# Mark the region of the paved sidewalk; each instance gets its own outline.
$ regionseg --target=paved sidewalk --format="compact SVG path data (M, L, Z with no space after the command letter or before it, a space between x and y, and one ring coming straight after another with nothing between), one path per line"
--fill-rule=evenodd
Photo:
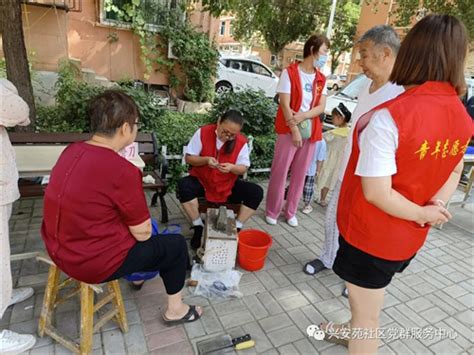
M191 295L189 289L185 290L185 301L204 306L205 313L201 320L190 324L171 327L164 325L161 319L166 297L160 278L147 282L141 291L132 291L124 281L122 291L125 301L130 331L124 335L113 322L108 324L94 337L94 354L194 354L196 342L219 334L229 333L234 336L250 333L256 341L256 347L238 354L343 354L348 352L344 347L309 338L306 333L307 326L325 321L348 321L350 314L347 300L340 295L344 284L332 271L326 270L316 277L305 275L301 270L305 262L316 257L320 252L324 237L324 209L317 206L309 216L298 214L300 226L294 229L281 220L277 226L268 226L263 219L263 205L246 227L265 230L273 236L273 243L264 270L255 273L244 272L240 285L244 298L225 301L209 300ZM454 339L444 337L409 339L384 339L378 353L413 354L474 353L473 275L473 214L472 203L462 210L458 207L452 208L456 216L454 221L445 225L442 230L432 229L426 244L405 272L397 276L388 288L380 326L386 329L427 328L456 331ZM37 294L31 299L8 309L0 323L0 327L26 333L36 332L48 270L47 265L31 260L13 263L14 285L19 286L33 286ZM39 233L42 215L42 199L20 201L15 204L10 226L12 253L44 249ZM74 338L79 335L79 303L74 299L58 308L56 322L59 328ZM40 338L30 354L65 354L70 352L49 338ZM167 200L170 210L170 223L181 223L185 236L192 236L175 197L169 194ZM151 211L155 218L159 216L156 208Z

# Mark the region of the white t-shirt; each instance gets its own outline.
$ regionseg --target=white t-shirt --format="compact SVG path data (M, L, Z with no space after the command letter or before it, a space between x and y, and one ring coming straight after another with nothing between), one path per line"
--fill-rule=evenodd
M369 92L370 85L373 83L370 79L366 86L361 89L358 99L358 103L352 115L350 122L351 126L346 145L343 154L339 176L339 180L342 181L351 154L352 146L352 141L354 129L358 121L361 116L380 104L398 96L404 91L403 86L399 86L392 83L388 82L376 91L372 93Z
M186 153L192 155L199 156L202 150L201 135L201 129L199 128L194 134L191 139L186 148ZM246 142L241 149L237 158L236 165L243 165L250 168L249 146ZM217 150L221 149L225 142L220 141L216 136L216 144Z
M360 153L356 168L355 175L366 177L376 177L391 176L397 173L397 169L395 156L398 145L398 129L390 113L387 109L382 109L375 112L367 126L361 133L359 137L359 145Z
M310 110L313 97L313 85L315 78L316 73L308 74L304 72L298 67L298 70L303 91L303 96L302 103L300 109L301 112L306 112ZM281 74L277 88L277 92L285 94L291 94L291 84L290 79L288 73L285 68ZM327 95L327 89L325 85L322 92L322 95Z

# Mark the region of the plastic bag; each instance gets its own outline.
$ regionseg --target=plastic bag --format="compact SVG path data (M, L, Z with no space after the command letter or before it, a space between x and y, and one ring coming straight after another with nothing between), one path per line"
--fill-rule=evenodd
M191 273L191 279L198 282L198 283L194 291L194 295L201 296L208 298L239 298L244 295L239 290L239 284L242 273L233 269L220 272L206 272L201 264L194 264Z

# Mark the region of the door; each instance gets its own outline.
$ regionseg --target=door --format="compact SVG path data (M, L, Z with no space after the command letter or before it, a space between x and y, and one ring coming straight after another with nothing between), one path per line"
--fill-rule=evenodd
M253 82L255 87L264 91L267 97L274 97L276 94L276 89L278 81L271 71L262 65L254 62L252 62Z

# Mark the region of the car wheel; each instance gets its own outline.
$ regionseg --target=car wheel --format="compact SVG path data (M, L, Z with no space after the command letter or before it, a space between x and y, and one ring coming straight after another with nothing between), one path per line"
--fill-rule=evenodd
M215 91L217 95L220 95L229 92L233 91L232 85L230 83L226 82L218 82L215 86Z
M333 84L332 89L332 90L336 91L340 89L339 88L338 84Z

